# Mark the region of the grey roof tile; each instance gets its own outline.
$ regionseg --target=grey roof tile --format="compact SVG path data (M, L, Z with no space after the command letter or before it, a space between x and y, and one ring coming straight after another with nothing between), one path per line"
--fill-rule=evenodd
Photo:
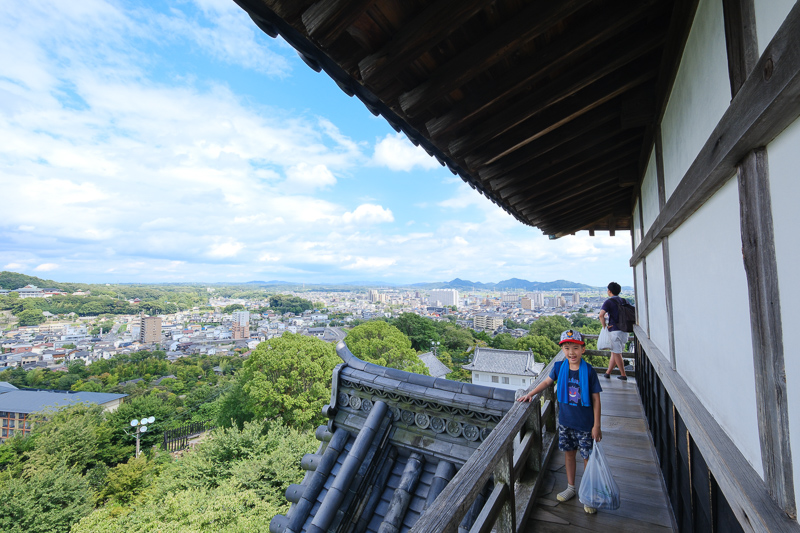
M524 376L536 376L545 366L540 363L535 363L536 367L532 369L531 352L526 351L506 350L480 347L475 350L472 363L464 366L464 368L474 371L483 372L488 372Z

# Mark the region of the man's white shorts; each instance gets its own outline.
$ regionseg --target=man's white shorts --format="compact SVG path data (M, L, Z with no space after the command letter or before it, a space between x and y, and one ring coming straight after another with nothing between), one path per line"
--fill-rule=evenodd
M609 332L611 340L611 353L623 353L625 345L628 341L628 332L614 330Z

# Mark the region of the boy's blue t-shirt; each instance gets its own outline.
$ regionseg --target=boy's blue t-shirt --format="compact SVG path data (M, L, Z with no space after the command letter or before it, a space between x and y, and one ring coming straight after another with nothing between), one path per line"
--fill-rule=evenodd
M591 431L594 424L594 413L591 405L582 406L579 381L579 371L575 370L569 369L568 376L568 403L559 403L559 423L563 426L582 431ZM596 372L592 370L588 374L589 394L600 393L602 389ZM569 362L564 361L560 361L555 363L550 373L549 377L556 382L562 364Z

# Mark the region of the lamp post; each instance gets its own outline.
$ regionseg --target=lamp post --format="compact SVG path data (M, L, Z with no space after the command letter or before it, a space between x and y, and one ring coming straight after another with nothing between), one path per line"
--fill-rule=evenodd
M431 347L434 355L436 358L437 354L437 349L440 344L441 343L437 341L433 341L431 343Z
M131 420L130 425L133 428L135 428L136 450L135 457L138 458L140 454L140 437L141 433L145 433L148 429L147 424L151 424L155 422L155 418L151 416L139 419L135 419Z

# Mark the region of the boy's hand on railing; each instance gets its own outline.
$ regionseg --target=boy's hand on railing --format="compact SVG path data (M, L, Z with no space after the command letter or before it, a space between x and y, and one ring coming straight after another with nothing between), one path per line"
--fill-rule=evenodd
M533 399L534 394L533 390L518 398L517 401L522 402L529 402Z

